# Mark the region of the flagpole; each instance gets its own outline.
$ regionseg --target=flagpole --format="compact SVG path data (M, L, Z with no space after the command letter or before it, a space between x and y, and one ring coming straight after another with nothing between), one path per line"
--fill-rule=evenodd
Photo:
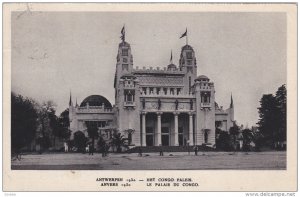
M188 36L187 27L186 30L186 45L188 45Z

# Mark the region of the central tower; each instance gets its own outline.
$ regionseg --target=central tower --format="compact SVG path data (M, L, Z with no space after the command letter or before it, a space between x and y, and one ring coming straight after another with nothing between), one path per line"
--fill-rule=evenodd
M133 146L140 146L140 119L139 108L140 104L139 99L140 94L139 87L139 82L133 73L133 58L131 50L130 44L125 41L125 29L123 28L121 32L122 36L121 35L122 41L118 47L117 59L115 77L114 83L115 93L115 104L117 116L117 126L119 131L124 137L128 139L128 145Z
M179 65L180 70L185 72L184 83L184 92L185 94L189 94L192 92L191 88L197 75L197 67L195 53L193 49L190 45L186 45L182 47L180 56Z

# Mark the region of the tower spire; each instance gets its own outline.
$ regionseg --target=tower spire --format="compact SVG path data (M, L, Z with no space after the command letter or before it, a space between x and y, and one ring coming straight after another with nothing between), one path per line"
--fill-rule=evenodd
M232 92L231 94L231 99L230 108L233 108L233 103Z
M71 91L70 92L70 97L69 102L69 106L73 106L72 100Z
M76 105L74 106L78 107L77 98L76 96Z

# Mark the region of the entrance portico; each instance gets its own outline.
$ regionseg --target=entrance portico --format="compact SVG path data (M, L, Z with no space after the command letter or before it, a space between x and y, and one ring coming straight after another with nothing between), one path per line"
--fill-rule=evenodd
M160 111L154 112L149 112L143 111L141 114L141 142L142 146L177 146L194 145L194 129L193 112L179 112L178 111L172 112L164 112Z

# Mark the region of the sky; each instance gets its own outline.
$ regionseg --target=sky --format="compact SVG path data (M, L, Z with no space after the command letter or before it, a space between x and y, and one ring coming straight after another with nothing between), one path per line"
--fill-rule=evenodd
M258 113L259 101L263 94L274 94L281 85L286 84L286 40L286 15L283 13L199 12L79 12L13 12L12 17L12 63L11 67L12 91L18 94L32 98L39 102L51 100L57 105L57 115L67 108L71 91L74 104L77 97L78 104L89 95L98 94L104 96L114 105L114 91L113 84L118 46L120 42L120 32L124 24L126 28L126 41L131 45L134 67L164 67L169 64L171 49L173 53L173 63L178 65L181 48L185 43L185 39L179 39L181 34L188 30L188 43L194 48L198 67L198 75L206 74L215 85L215 92L216 102L224 108L228 108L230 104L230 96L232 92L235 110L235 118L238 123L251 127L258 122Z

